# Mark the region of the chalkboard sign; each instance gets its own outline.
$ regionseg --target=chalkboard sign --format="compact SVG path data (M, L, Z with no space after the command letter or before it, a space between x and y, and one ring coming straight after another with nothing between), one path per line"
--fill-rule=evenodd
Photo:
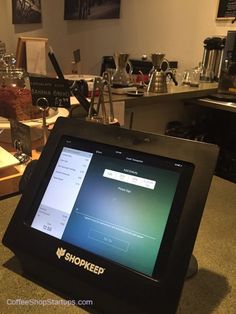
M236 0L219 0L219 3L217 15L217 19L232 19L236 18Z
M54 78L50 78L36 77L30 76L30 82L32 98L32 105L38 105L41 103L45 102L46 105L41 105L39 106L57 107L70 108L70 90L68 81Z

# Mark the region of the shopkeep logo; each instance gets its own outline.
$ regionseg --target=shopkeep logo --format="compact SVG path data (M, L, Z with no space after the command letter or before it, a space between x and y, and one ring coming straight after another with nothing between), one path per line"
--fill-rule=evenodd
M86 260L79 257L68 252L65 251L67 250L61 247L58 247L56 251L56 256L57 254L58 259L60 259L63 257L64 260L84 269L93 273L97 275L101 275L105 272L105 268L99 266L87 261Z
M56 254L59 259L65 255L66 251L66 249L61 248L57 248Z

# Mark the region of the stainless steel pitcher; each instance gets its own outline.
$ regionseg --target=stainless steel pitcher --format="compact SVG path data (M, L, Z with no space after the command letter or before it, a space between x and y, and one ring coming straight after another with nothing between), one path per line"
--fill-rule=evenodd
M167 93L167 82L166 77L167 79L167 74L170 74L168 61L165 58L164 60L165 54L161 53L155 53L151 55L153 66L149 74L150 78L147 89L148 92L159 93ZM166 64L164 67L164 63Z

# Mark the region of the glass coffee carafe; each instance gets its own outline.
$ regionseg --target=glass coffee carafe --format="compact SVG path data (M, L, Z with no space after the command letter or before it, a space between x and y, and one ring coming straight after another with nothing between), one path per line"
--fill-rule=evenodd
M114 87L126 87L131 85L132 83L132 73L133 69L131 64L128 59L129 59L129 54L123 53L115 53L114 55L114 59L116 67L114 74L113 73L111 80L113 88ZM129 65L129 72L127 72L127 65Z

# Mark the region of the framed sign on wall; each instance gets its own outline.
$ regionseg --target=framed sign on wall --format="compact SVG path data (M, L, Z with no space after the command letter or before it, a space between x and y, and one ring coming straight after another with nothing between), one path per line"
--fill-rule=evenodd
M236 0L219 0L219 2L217 14L217 19L230 19L235 20L236 18Z
M12 20L13 24L22 24L37 23L41 23L41 0L12 0Z
M64 5L64 20L83 20L106 19L110 19L119 18L120 14L120 4L121 0L65 0Z

